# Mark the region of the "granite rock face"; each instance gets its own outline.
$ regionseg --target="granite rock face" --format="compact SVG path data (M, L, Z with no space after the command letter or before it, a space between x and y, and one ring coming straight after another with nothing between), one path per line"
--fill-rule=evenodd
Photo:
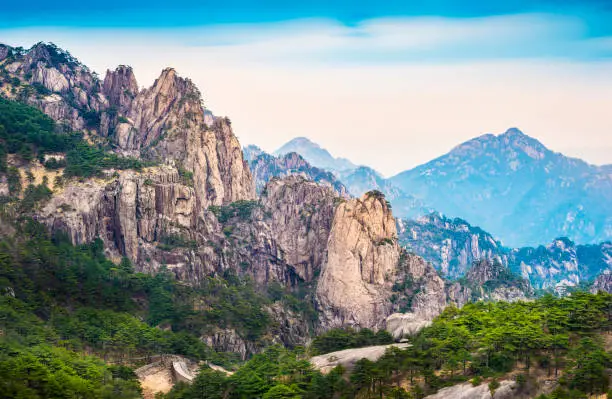
M298 176L291 176L284 179L273 179L267 185L261 200L269 218L269 223L273 237L282 249L285 261L294 267L297 274L304 281L311 281L320 273L322 264L325 258L326 250L338 197L335 191L329 187L323 186Z
M396 226L389 206L383 196L375 193L367 193L360 198L347 201L339 205L334 217L328 245L327 261L323 265L317 289L317 297L322 317L322 323L326 328L330 328L349 325L364 328L381 328L384 323L384 318L391 313L392 307L389 299L392 286L398 271L398 264L401 250L397 242Z
M294 152L291 152L277 157L266 153L254 146L245 147L245 158L250 159L249 164L255 183L257 192L261 193L266 183L273 178L280 178L292 175L297 175L307 179L332 188L336 191L339 196L348 197L348 193L346 187L330 172L313 166L309 163L300 155Z
M596 278L590 290L591 292L596 293L600 291L606 292L608 293L612 293L612 273L610 270L606 270Z
M427 396L425 399L510 399L518 396L518 387L515 381L504 380L500 382L500 386L492 393L487 384L482 384L475 387L469 383L465 383L442 389L435 394Z

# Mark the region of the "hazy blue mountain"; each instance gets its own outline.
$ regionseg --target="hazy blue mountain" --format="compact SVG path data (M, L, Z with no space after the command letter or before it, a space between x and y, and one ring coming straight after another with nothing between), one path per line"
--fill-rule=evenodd
M448 153L430 162L392 177L390 181L402 191L415 197L430 207L446 214L466 219L482 227L503 241L505 245L516 247L539 244L563 235L579 243L595 243L612 239L612 174L609 166L599 167L551 151L538 141L513 128L500 135L487 134L468 141L456 147ZM398 209L403 215L410 214L410 209Z
M379 173L373 169L367 166L359 166L354 169L339 173L338 176L353 195L359 196L368 191L373 190L378 190L384 193L387 199L393 199L399 197L401 194L399 189L387 180Z
M550 244L533 247L511 248L505 247L490 234L482 229L458 218L448 218L436 212L414 219L398 219L398 228L399 242L412 252L432 263L435 268L451 279L457 279L465 276L475 262L484 260L497 262L529 281L534 288L563 290L563 287L574 286L591 281L600 274L612 269L612 246L610 242L588 245L578 245L567 238L555 238Z
M343 184L334 174L327 170L315 167L306 161L300 154L293 152L288 153L281 156L275 156L267 153L252 144L243 148L244 159L248 162L254 180L257 194L260 194L264 188L267 182L274 178L282 178L291 175L298 175L321 184L330 186L337 192L339 196L345 197L349 196L348 190Z
M260 155L265 153L261 148L255 145L248 145L244 147L243 148L243 154L244 160L250 163Z
M299 137L293 139L274 152L274 155L284 155L292 152L296 152L306 159L311 165L329 170L335 172L345 171L355 169L357 166L347 159L343 158L335 158L325 149L305 137Z

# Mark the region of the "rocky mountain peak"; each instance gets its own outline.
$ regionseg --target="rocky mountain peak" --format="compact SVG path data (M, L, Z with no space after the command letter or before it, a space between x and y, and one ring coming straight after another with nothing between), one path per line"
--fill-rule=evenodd
M103 91L108 99L110 104L120 109L128 109L133 99L138 93L138 85L132 68L128 66L120 65L113 71L107 69L103 85Z
M317 296L323 316L322 324L326 327L335 327L347 325L372 328L380 328L385 319L393 310L389 301L390 291L398 271L398 266L401 250L397 242L397 233L394 219L390 208L381 192L369 192L358 198L343 202L336 210L328 243L327 261L323 266L317 290Z
M514 138L519 138L526 137L526 136L519 128L515 127L508 128L505 132L500 135L501 137Z
M57 67L64 65L73 67L76 66L87 68L67 51L60 48L52 43L38 42L28 50L25 56L26 61L33 63L41 62L46 63L48 66Z
M276 155L283 155L292 152L296 152L305 158L308 162L314 166L336 172L344 171L354 169L356 166L348 160L343 158L335 158L325 149L318 144L305 137L299 137L291 140L273 153Z

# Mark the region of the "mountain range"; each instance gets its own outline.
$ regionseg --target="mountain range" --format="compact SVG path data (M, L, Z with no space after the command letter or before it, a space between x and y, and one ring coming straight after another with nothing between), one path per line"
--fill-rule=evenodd
M519 129L512 128L499 135L488 134L480 136L459 145L446 154L429 162L385 179L372 169L364 166L347 170L331 169L354 196L370 189L378 189L386 194L394 207L395 215L401 217L419 217L435 210L451 217L459 217L481 227L510 247L535 246L559 237L566 237L581 244L593 244L612 239L612 177L610 165L595 166L578 159L568 157L550 150L537 140L522 133ZM291 140L290 147L315 166L325 168L329 163L329 156L325 162L319 164L321 158L310 154L329 153L307 139Z
M435 212L415 219L398 219L398 229L399 241L409 250L429 261L445 276L453 280L463 278L475 262L485 260L499 263L517 275L529 281L533 288L563 292L569 287L580 286L591 282L603 271L612 271L612 245L609 241L596 244L577 244L566 238L558 238L545 245L531 247L508 248L485 231L459 218L452 219Z
M146 397L199 397L210 392L214 397L317 398L409 395L392 376L401 377L415 397L435 394L441 387L474 378L453 390L478 392L478 397L498 397L494 389L534 396L549 388L539 383L525 389L513 373L519 361L532 366L531 352L548 362L534 362L542 376L553 363L549 359L551 336L608 332L611 295L580 292L560 300L548 296L529 302L543 291L563 294L567 285L576 285L599 275L591 290L612 290L610 279L611 244L578 245L563 237L546 246L509 248L483 229L434 213L415 220L396 216L427 211L444 203L434 198L437 187L452 208L461 211L460 200L475 200L484 212L487 206L500 210L490 195L468 196L475 188L490 189L507 204L531 191L545 208L537 181L552 189L584 187L583 196L559 198L563 204L579 199L585 214L594 219L595 207L609 216L600 201L608 196L609 167L599 168L555 154L516 130L497 136L482 136L415 170L386 179L372 169L338 158L304 138L272 156L253 146L242 149L229 118L218 116L204 107L199 88L172 68L163 69L150 87L139 89L133 69L122 64L101 78L66 51L52 44L38 43L29 49L0 45L0 377L0 397L47 397L51 391L63 397L139 397L150 380L183 381L167 396L153 389ZM382 361L357 359L345 368L314 370L308 358L315 350L332 352L375 344ZM596 341L565 342L558 349L569 379L582 368L575 365L600 353ZM377 345L412 339L389 350ZM236 370L231 377L212 361ZM503 376L506 381L481 381L490 375Z

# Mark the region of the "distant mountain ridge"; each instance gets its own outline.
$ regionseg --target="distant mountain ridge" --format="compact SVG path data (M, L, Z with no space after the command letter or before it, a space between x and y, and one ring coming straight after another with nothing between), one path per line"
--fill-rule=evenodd
M308 163L299 153L291 152L277 157L267 153L255 146L250 145L244 148L245 159L248 163L255 183L256 193L261 194L268 182L274 178L281 178L293 175L296 175L323 185L331 187L340 197L349 197L348 189L338 180L334 174L327 170L315 167Z
M295 152L299 154L307 160L311 164L317 167L327 169L333 172L345 171L355 169L357 166L347 159L343 158L335 158L328 151L309 139L304 137L299 137L291 140L274 152L276 156L284 155L288 153Z
M548 244L535 247L509 248L504 246L489 233L459 218L451 219L436 212L413 220L398 219L398 236L401 244L406 245L407 249L422 257L433 264L435 268L451 279L458 279L466 275L474 263L484 261L497 262L529 281L534 288L560 290L593 281L599 274L612 270L612 243L608 242L589 245L579 245L566 238L557 238Z
M583 244L593 244L612 239L612 165L594 166L579 159L568 157L550 150L540 142L514 127L499 135L485 134L458 145L449 152L429 162L386 179L369 167L361 166L340 172L330 167L352 194L356 196L373 188L384 193L393 204L395 216L413 218L437 211L449 216L462 218L482 227L509 247L533 246L561 237L568 237L573 241ZM328 152L309 140L301 138L290 141L287 146L308 159L301 151L326 154L330 157L313 157L312 164L322 168L334 159Z
M515 127L499 135L486 134L461 144L446 154L425 164L399 174L390 179L396 186L428 204L433 208L447 215L457 216L471 221L502 239L504 244L515 247L534 245L561 236L566 236L579 243L594 243L612 239L612 175L607 167L597 167L578 159L568 157L550 150L537 140L526 135Z

